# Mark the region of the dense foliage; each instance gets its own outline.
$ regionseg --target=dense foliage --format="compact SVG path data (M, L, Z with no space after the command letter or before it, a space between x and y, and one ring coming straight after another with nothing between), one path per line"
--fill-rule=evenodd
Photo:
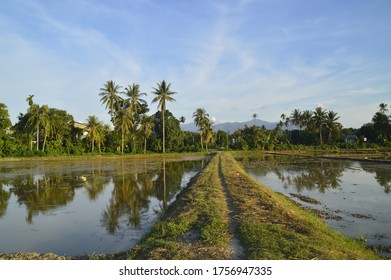
M112 153L116 154L158 152L192 152L210 149L257 150L305 149L310 148L352 148L378 146L391 147L391 117L388 113L388 105L381 102L371 121L358 128L343 128L336 112L317 107L314 111L308 110L302 111L295 109L289 115L281 114L281 120L275 128L271 130L254 125L237 130L230 134L220 130L214 131L213 123L204 108L197 108L193 114L193 120L200 132L198 133L181 130L180 124L186 121L184 117L176 118L167 108L168 103L176 100L171 96L177 93L170 90L171 84L161 81L152 92L155 96L152 103L158 103L156 114L148 115L150 108L143 98L147 94L139 92L139 84L128 85L122 92L122 87L113 81L107 81L101 89L99 95L102 104L111 116L111 124L105 124L95 116L89 116L84 123L76 123L73 117L64 110L34 103L33 99L34 95L29 95L26 100L28 105L25 113L20 113L15 124L11 123L6 104L0 103L0 157L58 155L79 155L87 153ZM258 115L253 114L254 122Z

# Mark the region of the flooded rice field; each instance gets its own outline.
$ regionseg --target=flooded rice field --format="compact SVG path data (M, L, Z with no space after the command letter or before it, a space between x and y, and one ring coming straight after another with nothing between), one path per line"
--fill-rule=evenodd
M103 158L68 160L16 161L0 162L0 253L22 252L55 253L59 255L74 255L106 253L114 253L126 250L136 244L157 218L175 198L176 194L201 170L206 161L205 157L184 157L179 159L149 159Z
M325 219L330 227L350 237L365 242L367 246L374 247L384 256L391 256L391 164L348 160L333 160L305 157L267 155L269 156L254 156L237 158L247 172L255 179L275 191L284 194L305 207L313 210Z

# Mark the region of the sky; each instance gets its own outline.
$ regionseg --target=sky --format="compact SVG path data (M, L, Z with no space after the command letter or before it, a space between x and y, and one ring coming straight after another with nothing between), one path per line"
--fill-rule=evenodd
M171 84L176 102L167 104L167 108L178 118L183 116L189 124L196 108L204 108L216 123L249 121L255 113L263 121L278 122L282 114L289 115L294 109L313 110L319 106L327 110L337 112L344 127L358 128L371 120L380 103L391 104L391 1L387 0L150 0L1 0L0 13L0 102L7 105L12 123L16 122L19 113L25 113L28 106L26 98L33 93L35 103L65 110L77 121L85 121L91 115L95 115L105 123L110 123L110 117L99 97L100 89L109 79L124 87L134 83L140 85L140 90L148 95L144 98L150 105L150 114L157 112L157 103L151 104L153 87L163 80Z

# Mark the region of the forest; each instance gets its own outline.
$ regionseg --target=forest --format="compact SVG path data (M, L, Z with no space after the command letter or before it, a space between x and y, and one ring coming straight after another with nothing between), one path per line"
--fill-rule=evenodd
M151 93L154 97L150 105L143 99L147 94L139 91L139 84L131 84L124 88L110 79L103 86L97 96L110 116L111 124L105 124L95 115L88 116L84 123L75 122L74 117L65 110L34 103L34 95L26 96L27 108L25 113L20 113L15 124L11 122L6 104L0 102L0 157L56 156L61 155L110 154L137 154L208 151L212 149L227 150L282 150L391 147L391 118L387 104L381 103L370 120L359 128L345 128L341 125L339 113L319 107L302 111L297 108L288 114L283 113L277 126L272 130L253 125L228 133L224 131L215 131L213 122L204 108L196 108L192 115L193 121L198 128L198 133L181 130L181 124L186 121L184 117L174 116L168 109L170 102L174 102L177 92L172 91L171 84L164 81L158 82ZM152 104L158 105L155 113L150 112ZM255 120L258 116L254 113L251 117Z

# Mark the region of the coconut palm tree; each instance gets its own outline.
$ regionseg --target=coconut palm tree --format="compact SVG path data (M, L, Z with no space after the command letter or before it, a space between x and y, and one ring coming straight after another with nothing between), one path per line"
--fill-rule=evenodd
M124 100L125 106L126 106L130 107L128 108L132 113L133 114L137 115L143 108L143 107L147 105L147 102L143 99L142 98L143 95L146 96L146 93L141 93L139 89L139 85L133 83L133 85L128 85L128 86L125 90L125 94L128 98Z
M44 139L42 149L43 152L45 149L47 138L51 132L51 128L50 112L50 108L47 106L49 105L44 105L40 107L40 111L41 123L43 129L44 135Z
M28 103L29 107L31 107L34 103L33 104L33 99L34 95L28 95L30 96L26 98L26 100Z
M300 127L305 129L306 130L311 130L313 125L313 112L310 110L306 110L301 113L301 117L299 123Z
M131 135L133 146L132 151L135 151L136 143L136 130L140 121L140 114L145 112L145 111L147 107L147 103L142 97L144 94L146 97L146 93L141 93L139 89L139 85L133 83L132 85L128 85L128 86L125 90L125 95L129 98L125 98L123 107L130 111L130 113L132 117L133 124L131 127Z
M381 103L379 106L379 112L383 114L387 113L388 111L388 105L384 103Z
M103 88L99 89L102 91L98 94L101 96L100 102L101 100L102 104L106 104L106 109L109 109L109 115L110 113L112 123L114 124L115 118L115 113L118 108L119 108L122 101L122 98L119 96L121 87L122 86L116 85L114 81L110 80L111 81L107 81Z
M154 125L155 125L154 120L151 116L143 115L142 115L141 119L140 128L140 132L144 139L144 154L146 154L146 150L147 140L151 135L153 131Z
M28 123L36 132L36 149L38 152L39 148L39 142L40 136L39 138L40 132L40 130L43 120L41 113L41 109L39 105L35 104L32 104L29 109L28 112Z
M203 138L204 143L205 141L206 150L208 153L208 143L212 142L214 134L213 122L209 120L205 122L204 127L204 129L201 138Z
M381 103L379 106L379 111L375 113L375 114L372 119L373 125L377 135L378 140L382 141L383 142L391 137L391 116L390 116L386 114L388 111L387 104Z
M87 127L88 133L87 138L90 140L91 144L91 151L94 152L95 143L98 143L99 146L101 141L102 135L102 129L103 125L94 114L93 116L89 116L87 119L87 124L86 129Z
M200 133L201 150L202 149L203 151L203 136L205 128L209 121L209 115L204 108L198 108L193 114L193 116L194 122L199 129Z
M123 155L124 151L124 144L125 134L130 131L134 124L133 119L133 117L130 110L123 108L117 112L117 114L115 120L115 127L119 128L121 132L121 152Z
M101 152L102 151L101 146L104 145L105 141L111 130L110 125L106 124L103 124L103 122L100 122L100 124L98 127L98 138L97 140L99 152Z
M294 109L291 114L289 118L289 122L290 121L292 125L299 127L301 130L302 128L302 114L300 110L298 109Z
M323 131L323 126L325 125L326 117L326 110L321 107L317 107L314 112L312 118L314 126L317 129L319 133L319 137L320 145L323 145L323 135L322 137Z
M342 126L338 121L340 118L340 116L336 116L339 114L333 111L330 111L326 113L325 125L328 131L328 142L330 143L332 139L332 135L341 130Z
M258 116L259 115L255 113L251 115L253 116L252 117L254 122L254 127L256 124L256 120Z
M165 153L165 121L166 103L175 101L175 100L172 96L172 95L177 93L172 91L170 89L171 84L169 82L168 85L164 79L161 83L157 83L157 88L153 88L153 90L155 91L151 92L157 96L152 100L152 103L158 102L158 108L160 107L162 114L162 135L163 143L162 150L163 148L163 153Z

